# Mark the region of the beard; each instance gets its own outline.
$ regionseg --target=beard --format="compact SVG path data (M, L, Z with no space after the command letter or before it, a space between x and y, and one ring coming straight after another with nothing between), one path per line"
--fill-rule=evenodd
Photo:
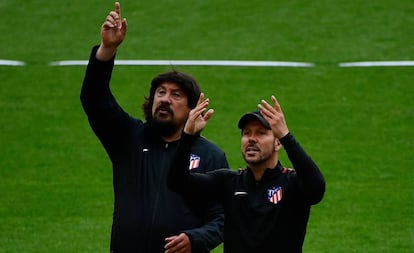
M151 122L151 126L154 130L155 131L163 137L169 137L173 135L177 132L179 128L178 124L175 124L177 123L170 120L171 121L163 121L156 119L158 118L153 118Z
M247 157L243 152L242 154L243 158L247 164L258 165L264 162L265 159L262 157L261 156L256 158L251 158Z
M179 125L173 120L174 116L174 112L171 109L167 104L162 104L156 108L155 112L151 121L151 125L154 130L163 137L169 137L175 134L179 129ZM171 118L170 120L164 120L160 117L157 116L158 114L161 110L169 113Z
M255 165L259 165L265 163L271 158L272 154L272 153L266 150L259 150L257 155L253 157L252 156L248 156L245 152L242 152L243 159L244 159L247 164Z

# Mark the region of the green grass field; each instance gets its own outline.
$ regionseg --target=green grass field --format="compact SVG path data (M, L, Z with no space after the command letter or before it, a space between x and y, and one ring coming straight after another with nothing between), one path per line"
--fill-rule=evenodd
M203 134L225 150L232 168L244 166L240 153L240 134L236 125L241 113L253 110L262 98L268 99L274 93L282 106L290 129L323 171L327 182L327 191L323 202L313 208L303 252L365 252L387 252L410 253L414 251L414 141L411 134L414 126L414 66L394 67L340 68L338 63L361 61L414 61L414 2L410 0L390 1L339 0L335 1L218 1L185 0L139 1L121 0L123 16L128 19L128 35L118 53L118 59L235 60L294 61L315 63L315 68L181 66L176 68L190 73L198 79L216 112ZM85 66L48 66L51 61L87 59L92 46L99 43L100 26L108 12L113 8L113 1L68 1L12 0L0 2L3 21L0 27L0 59L23 61L25 66L0 66L0 179L0 253L30 252L108 252L113 199L112 192L111 165L102 147L90 129L80 105L79 96ZM148 90L150 79L170 66L116 66L111 85L119 102L134 116L141 117L140 106ZM282 162L290 164L283 153ZM221 252L221 246L213 252Z

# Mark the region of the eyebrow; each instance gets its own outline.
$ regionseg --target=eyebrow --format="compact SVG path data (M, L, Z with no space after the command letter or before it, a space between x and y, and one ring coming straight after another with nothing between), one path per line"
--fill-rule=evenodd
M165 84L160 84L157 88L157 90L161 88L165 89L169 89L173 91L177 91L184 92L184 91L178 84L174 84L177 86L173 88L170 88L171 85Z

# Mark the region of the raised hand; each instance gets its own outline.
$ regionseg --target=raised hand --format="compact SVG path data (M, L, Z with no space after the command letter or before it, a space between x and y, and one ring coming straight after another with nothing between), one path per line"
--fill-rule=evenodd
M121 14L121 10L120 3L116 1L115 5L115 9L108 14L101 28L101 44L99 49L98 49L96 57L100 60L108 60L112 58L115 53L117 48L123 41L125 37L127 29L127 25L126 18L122 19Z
M204 93L201 93L197 104L195 108L190 111L186 124L184 128L184 132L191 135L194 135L203 130L206 125L208 121L212 116L215 110L211 109L210 109L206 112L207 108L209 104L209 98L205 99L204 97Z
M287 135L289 132L285 118L280 106L276 98L272 94L271 99L273 103L273 107L267 102L263 99L259 105L258 105L260 112L270 125L275 136L279 139Z

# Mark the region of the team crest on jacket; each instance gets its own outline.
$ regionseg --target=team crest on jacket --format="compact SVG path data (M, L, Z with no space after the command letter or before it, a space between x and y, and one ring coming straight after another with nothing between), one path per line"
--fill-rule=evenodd
M192 154L190 156L189 170L195 169L199 167L200 162L201 158L198 155Z
M274 204L276 204L282 200L282 196L283 194L282 187L278 186L276 187L274 187L267 190L267 197L270 202Z

